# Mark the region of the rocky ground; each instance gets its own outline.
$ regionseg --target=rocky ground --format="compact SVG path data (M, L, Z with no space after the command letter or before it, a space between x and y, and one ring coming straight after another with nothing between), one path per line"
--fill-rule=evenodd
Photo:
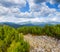
M25 35L24 38L28 43L29 41L30 47L30 52L60 52L60 40L58 40L54 38L46 36L33 36L29 34L27 35Z

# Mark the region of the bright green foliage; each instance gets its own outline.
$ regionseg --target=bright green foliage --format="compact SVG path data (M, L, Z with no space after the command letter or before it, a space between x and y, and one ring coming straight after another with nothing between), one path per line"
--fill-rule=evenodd
M52 25L50 26L45 26L44 29L45 35L46 33L49 37L50 36L60 39L60 25Z
M46 25L43 29L43 31L44 31L46 35L51 36L53 35L51 30L52 30L51 26Z
M24 41L23 34L19 34L14 28L4 25L5 26L0 26L0 52L29 52L29 44L28 43ZM25 48L25 46L26 46L26 47Z
M8 49L7 52L29 52L28 46L29 46L26 42L20 43L22 42L16 42L14 40Z
M37 26L25 26L18 28L17 29L19 33L21 33L28 34L28 33L36 35L45 35L54 37L60 39L60 25L47 25L43 27Z
M40 35L43 34L43 30L42 27L38 26L25 26L21 27L17 29L19 33L21 33L28 34L28 33L32 34L36 34Z

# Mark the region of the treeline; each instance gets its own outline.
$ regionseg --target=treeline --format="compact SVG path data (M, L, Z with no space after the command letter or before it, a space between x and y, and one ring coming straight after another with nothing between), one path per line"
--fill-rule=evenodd
M22 33L18 33L18 31L14 28L4 25L2 26L0 26L0 52L29 52L29 45L25 40L24 42L23 34Z
M28 34L29 33L35 35L45 35L54 37L60 39L60 25L59 24L57 25L45 25L44 27L36 26L25 26L17 28L17 29L19 33Z

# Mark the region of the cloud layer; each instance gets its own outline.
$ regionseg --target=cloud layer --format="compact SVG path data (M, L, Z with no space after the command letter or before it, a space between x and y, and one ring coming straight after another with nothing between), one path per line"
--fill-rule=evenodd
M47 22L45 23L52 22L60 22L60 17L59 19L60 15L60 11L59 13L60 9L60 0L47 0L49 1L45 0L0 0L0 22L12 22L16 23L25 22L29 22L30 20L31 23L36 22ZM29 11L23 12L22 13L20 9L24 7L25 7L27 2L28 2L29 6ZM50 8L45 4L48 2L53 5L56 4L58 4L58 7L57 5L58 9L54 8ZM51 7L52 7L52 6L51 5ZM58 10L59 10L59 11L58 12Z

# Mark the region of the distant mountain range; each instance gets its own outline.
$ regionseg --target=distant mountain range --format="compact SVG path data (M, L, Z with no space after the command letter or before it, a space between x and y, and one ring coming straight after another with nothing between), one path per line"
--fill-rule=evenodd
M43 23L39 24L29 23L21 22L23 23L18 23L6 22L0 22L0 25L6 25L17 28L17 27L26 26L44 26L46 24Z
M19 23L7 22L0 22L0 25L6 25L17 28L17 27L24 26L45 26L47 23L48 25L55 24L60 24L59 22L47 22L49 23L41 22L43 23L37 22L33 22L35 23L29 22L23 22Z

